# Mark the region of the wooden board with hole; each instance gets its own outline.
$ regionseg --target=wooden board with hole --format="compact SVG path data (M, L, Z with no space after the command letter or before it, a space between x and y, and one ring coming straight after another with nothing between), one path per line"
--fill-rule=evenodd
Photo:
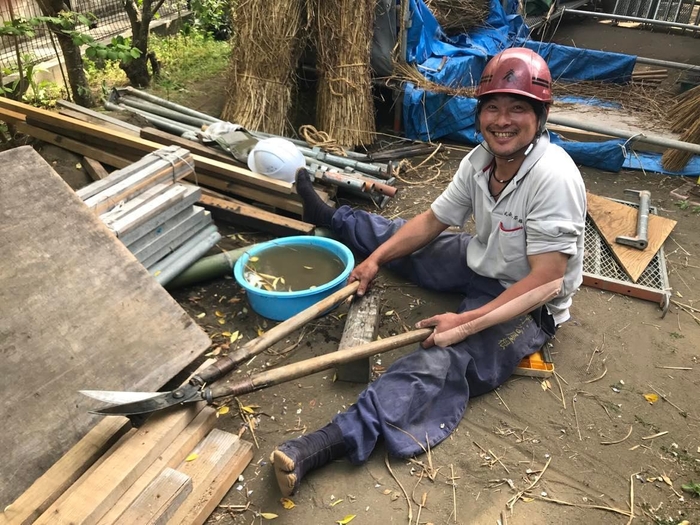
M648 226L648 247L644 250L639 250L616 243L615 239L619 236L635 236L637 232L637 208L625 205L591 193L587 193L588 209L588 214L620 265L629 276L636 283L675 226L677 221L650 214Z

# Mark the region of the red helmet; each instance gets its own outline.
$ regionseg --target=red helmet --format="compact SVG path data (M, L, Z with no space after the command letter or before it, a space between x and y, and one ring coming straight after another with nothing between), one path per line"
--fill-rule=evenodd
M486 65L476 91L477 98L487 95L501 93L521 95L545 103L552 103L551 85L552 81L550 71L544 59L538 54L526 48L509 48L494 56Z

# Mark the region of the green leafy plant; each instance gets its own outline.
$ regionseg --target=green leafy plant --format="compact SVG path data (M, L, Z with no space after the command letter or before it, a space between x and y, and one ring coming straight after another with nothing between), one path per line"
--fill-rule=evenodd
M227 40L231 34L231 2L227 0L192 0L191 4L191 8L194 14L194 28L209 34L218 40Z
M690 482L691 483L681 485L682 490L686 492L688 492L692 494L696 497L700 497L700 483Z

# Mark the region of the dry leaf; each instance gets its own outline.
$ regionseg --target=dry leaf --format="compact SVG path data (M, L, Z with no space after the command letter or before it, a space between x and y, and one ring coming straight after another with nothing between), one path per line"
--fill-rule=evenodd
M185 460L186 462L190 462L195 460L199 457L198 453L191 453L191 454L187 456Z
M392 316L394 314L394 310L390 310L384 313L385 316Z
M522 496L521 499L524 502L528 503L534 501L534 498L533 498Z
M254 414L254 410L255 408L259 408L259 406L255 405L251 405L249 406L241 406L240 409L245 412L249 414Z
M356 516L357 515L347 515L341 520L336 521L337 524L340 525L345 525L352 521Z
M314 268L310 266L303 266L304 269L311 270Z
M231 332L225 331L220 335L227 337L229 337L233 334L229 333Z
M217 320L219 324L223 325L226 324L226 319L222 318L220 318Z
M77 163L75 167L79 170L82 169L82 165L81 163Z
M260 259L256 256L253 256L249 258L249 261L252 262L256 262Z
M235 331L233 334L229 334L230 338L230 342L232 343L236 341L242 337L239 331Z
M284 508L288 510L292 509L296 506L294 502L290 499L288 498L282 498L281 497L280 502Z
M199 314L198 313L196 317L199 319L200 319L206 316L206 313L203 312Z
M257 326L256 329L256 330L258 337L261 337L265 332L265 331L261 326Z
M668 476L664 475L661 476L661 477L666 484L670 486L672 486L672 482Z
M651 404L653 404L657 402L659 398L658 394L652 393L647 393L649 394L644 394L644 398Z
M330 507L333 507L337 505L343 501L343 499L340 499L336 500L330 504Z
M260 516L265 519L267 520L271 520L277 518L278 516L277 514L271 513L261 513Z
M223 407L219 407L217 411L217 417L221 415L224 415L230 412L228 411L230 410L228 406L221 406Z
M392 490L390 489L385 489L382 493L385 495L391 494Z
M215 316L218 317L225 317L225 314L219 311L215 311Z
M206 354L205 353L205 357L214 357L219 355L221 351L221 347L217 347L212 351Z

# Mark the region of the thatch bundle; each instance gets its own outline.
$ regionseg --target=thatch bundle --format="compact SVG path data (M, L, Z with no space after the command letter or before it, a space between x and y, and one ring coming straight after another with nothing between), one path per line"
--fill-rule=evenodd
M700 86L695 87L678 96L675 103L669 112L672 132L680 133L680 140L696 144L700 144ZM667 149L662 156L662 165L666 170L673 171L681 171L687 164L693 155L691 152L674 149Z
M370 145L374 141L375 122L371 80L370 57L375 15L376 0L316 0L314 25L317 54L318 83L316 109L317 128L326 132L343 146Z
M292 106L293 96L296 86L296 67L302 47L299 36L306 4L304 0L240 0L232 11L234 36L229 71L229 86L227 90L227 98L222 115L222 119L240 124L249 129L280 135L284 135L290 128L288 114Z
M490 5L488 1L484 0L425 0L427 6L432 12L442 28L448 36L453 36L468 33L472 28L483 26L488 18Z

